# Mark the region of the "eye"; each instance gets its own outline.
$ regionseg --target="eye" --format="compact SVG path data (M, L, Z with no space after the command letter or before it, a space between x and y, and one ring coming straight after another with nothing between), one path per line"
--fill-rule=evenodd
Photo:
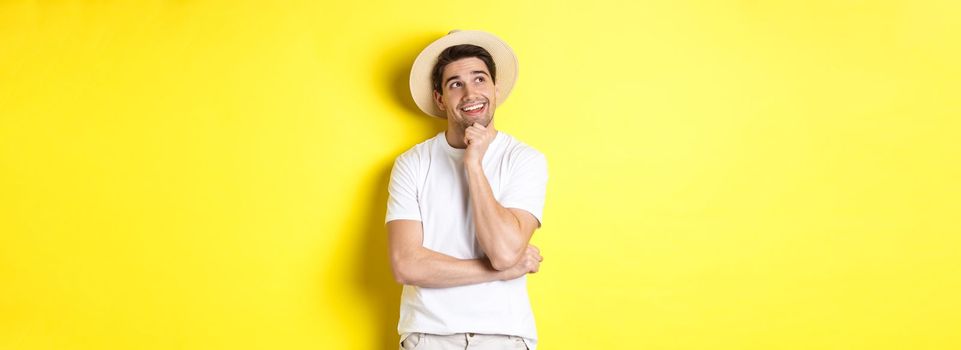
M474 80L477 82L482 82L486 81L485 77L481 76L479 76Z
M461 82L457 81L453 82L448 86L451 88L457 88L461 86Z

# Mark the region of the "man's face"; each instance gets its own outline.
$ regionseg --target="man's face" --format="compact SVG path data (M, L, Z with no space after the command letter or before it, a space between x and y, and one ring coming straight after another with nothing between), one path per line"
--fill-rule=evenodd
M476 122L486 127L490 125L495 110L498 91L488 70L483 61L475 57L468 57L449 63L443 71L441 85L444 94L434 92L435 101L440 109L446 112L449 125L458 125L465 129Z

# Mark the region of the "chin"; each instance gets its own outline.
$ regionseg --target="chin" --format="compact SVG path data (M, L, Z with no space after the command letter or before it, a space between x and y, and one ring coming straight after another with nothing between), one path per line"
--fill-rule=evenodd
M453 120L459 120L459 124L463 126L464 130L468 127L473 125L474 122L479 123L486 128L490 125L493 118L493 114L480 117L474 118L465 116L457 115Z
M486 117L478 118L474 120L468 122L472 124L475 122L479 123L485 127L485 128L489 126L490 125L492 120L492 116L484 116Z
M465 120L462 124L464 128L465 129L473 125L475 122L480 124L484 126L485 128L489 126L490 124L489 120L488 119L485 123L485 120Z

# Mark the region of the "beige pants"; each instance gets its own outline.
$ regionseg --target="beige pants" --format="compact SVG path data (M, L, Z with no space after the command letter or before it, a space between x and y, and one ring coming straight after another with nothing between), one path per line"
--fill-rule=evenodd
M515 336L479 334L473 333L459 333L451 335L438 335L422 333L411 333L409 336L402 340L400 346L400 350L463 350L467 349L478 350L527 350L528 348L522 337Z

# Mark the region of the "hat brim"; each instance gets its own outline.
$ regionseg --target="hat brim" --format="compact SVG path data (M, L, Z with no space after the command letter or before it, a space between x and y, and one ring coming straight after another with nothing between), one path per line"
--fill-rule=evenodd
M410 88L412 97L419 109L431 116L446 119L447 115L444 111L438 108L433 98L433 85L431 79L432 70L441 52L449 47L464 44L469 44L481 47L488 51L492 56L496 69L495 83L499 91L499 96L496 105L500 106L508 97L513 87L517 77L517 59L512 49L503 41L492 34L481 31L454 31L431 43L418 55L413 64L410 76Z

